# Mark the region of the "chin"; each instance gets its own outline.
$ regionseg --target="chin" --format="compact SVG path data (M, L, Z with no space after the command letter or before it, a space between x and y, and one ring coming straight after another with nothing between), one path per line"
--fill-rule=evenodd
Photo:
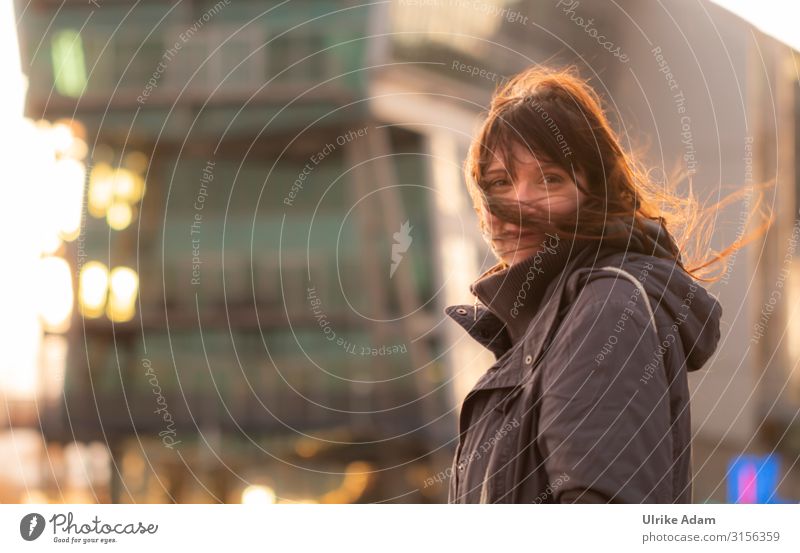
M539 250L535 247L529 247L531 248L519 249L512 253L508 254L503 257L504 262L508 265L512 265L523 260L528 257L534 255Z

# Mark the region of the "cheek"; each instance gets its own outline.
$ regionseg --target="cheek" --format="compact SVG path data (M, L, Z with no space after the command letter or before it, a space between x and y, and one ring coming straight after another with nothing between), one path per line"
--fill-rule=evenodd
M576 205L576 198L573 196L559 196L550 198L549 206L551 211L557 213L567 213L575 209Z
M549 202L550 211L557 213L565 214L576 210L583 195L575 186L565 189L556 193L552 193L546 201Z
M481 215L483 224L485 227L486 231L492 232L496 230L499 223L499 220L491 213L490 213L486 207L482 205L481 208Z
M481 213L482 211L483 218L487 225L497 224L501 224L501 220L495 215L488 210L485 205L481 207Z

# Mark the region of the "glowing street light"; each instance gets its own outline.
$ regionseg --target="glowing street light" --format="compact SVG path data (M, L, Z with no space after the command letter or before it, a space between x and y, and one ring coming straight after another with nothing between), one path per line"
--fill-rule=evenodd
M105 218L111 228L118 231L123 230L131 224L134 214L134 206L142 199L145 189L145 184L142 175L147 167L147 158L143 153L135 151L125 155L122 166L115 168L105 161L98 162L93 168L90 174L88 201L89 214L97 218Z
M116 267L110 272L108 301L106 307L106 313L109 319L115 322L125 322L131 320L135 313L135 307L139 283L137 273L132 269L128 267Z
M82 315L88 318L97 318L103 315L106 300L109 280L107 267L103 264L96 261L91 261L82 266L79 278L79 301L80 311Z
M45 331L49 332L62 333L69 329L72 311L73 299L72 280L70 266L62 257L49 256L41 259L40 263L39 298L39 313Z

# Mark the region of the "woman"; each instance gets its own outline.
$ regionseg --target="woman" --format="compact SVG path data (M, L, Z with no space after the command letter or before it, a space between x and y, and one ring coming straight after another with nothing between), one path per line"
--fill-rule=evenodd
M488 115L471 146L465 166L465 174L484 235L500 261L471 285L475 305L450 305L444 311L494 354L496 361L480 379L461 405L458 443L449 490L449 502L692 502L689 393L686 372L699 370L708 361L719 344L721 305L698 282L702 270L722 260L769 226L769 220L750 237L689 268L683 262L688 237L702 244L715 206L703 210L692 196L683 197L654 182L633 156L624 151L603 112L598 96L571 68L560 70L533 67L515 76L494 93ZM676 228L683 239L676 241L666 227Z

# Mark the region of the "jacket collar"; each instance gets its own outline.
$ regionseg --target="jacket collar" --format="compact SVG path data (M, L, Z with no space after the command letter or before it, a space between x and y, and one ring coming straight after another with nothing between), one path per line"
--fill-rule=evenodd
M678 252L672 238L663 226L663 221L645 221L647 235L643 236L633 230L627 240L611 242L609 248L599 247L576 248L576 253L570 256L561 272L548 282L538 309L527 331L526 338L514 344L503 320L483 305L456 304L445 307L444 312L466 330L469 335L493 353L497 361L478 381L473 390L516 386L523 380L527 372L508 366L504 368L499 359L517 346L522 349L522 359L532 358L530 365L535 365L542 351L549 334L557 322L562 303L562 297L576 297L584 267L589 271L600 263L600 258L612 259L619 257L616 263L622 265L625 261L627 251L635 251L650 256L670 258L670 252ZM479 277L497 272L497 265Z
M590 241L562 241L554 251L545 249L539 254L535 254L520 262L504 269L500 263L486 271L469 286L476 299L474 305L462 304L446 306L444 311L474 339L493 353L497 360L526 334L534 319L540 316L543 305L555 292L554 287L561 286L569 270L595 254ZM531 274L536 280L536 287L529 278ZM546 318L552 324L555 315ZM520 292L525 294L524 300L520 301ZM546 326L537 322L537 327L542 328ZM523 286L527 280L532 286Z
M504 325L512 344L518 342L525 334L542 301L547 286L552 279L561 272L571 256L584 247L589 246L589 241L565 241L556 234L547 233L539 251L517 263L499 270L491 269L470 285L470 292L487 307Z
M445 313L458 323L477 341L489 349L495 355L496 361L479 379L472 390L514 387L521 383L529 373L515 364L505 363L503 358L515 350L519 350L520 359L529 367L534 366L542 352L547 338L557 322L563 293L565 289L574 287L574 270L587 264L591 265L597 253L592 248L584 248L571 257L561 273L551 280L546 287L543 300L533 318L526 335L526 339L513 343L503 320L483 305L452 305L445 308Z
M469 335L489 350L498 358L510 348L512 343L504 322L487 308L476 303L475 305L461 304L446 306L444 312L466 330Z

